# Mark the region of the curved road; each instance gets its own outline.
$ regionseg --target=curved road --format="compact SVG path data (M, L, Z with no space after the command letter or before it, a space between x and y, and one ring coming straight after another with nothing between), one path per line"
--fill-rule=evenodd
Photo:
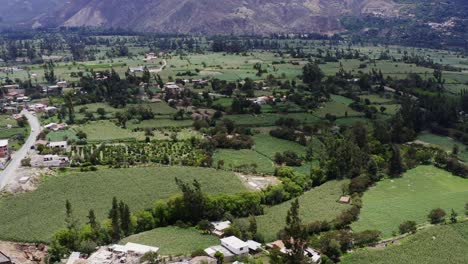
M37 117L28 111L24 109L21 113L26 117L29 123L31 129L31 133L21 148L12 155L12 158L5 170L0 173L0 190L1 190L12 181L16 179L20 175L17 175L17 171L21 164L21 160L25 158L30 150L32 146L34 146L35 141L41 130L40 123Z

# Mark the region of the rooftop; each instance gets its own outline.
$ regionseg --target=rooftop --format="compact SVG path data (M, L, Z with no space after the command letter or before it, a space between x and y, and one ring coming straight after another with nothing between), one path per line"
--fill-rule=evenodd
M221 242L233 248L240 249L238 248L248 247L248 244L245 242L234 236L230 236L230 237L223 238L222 237Z
M11 261L10 258L5 255L0 251L0 263L5 263Z
M0 147L3 147L8 146L8 139L1 139L0 142Z
M125 246L127 250L138 254L144 254L148 252L158 252L159 250L159 248L157 247L153 247L140 244L139 244L128 242Z

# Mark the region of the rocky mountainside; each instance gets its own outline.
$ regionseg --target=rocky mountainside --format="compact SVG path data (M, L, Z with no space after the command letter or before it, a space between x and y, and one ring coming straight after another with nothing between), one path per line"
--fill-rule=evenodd
M0 0L0 24L7 25L11 25L26 24L30 23L32 18L38 18L46 15L53 10L63 7L61 5L66 3L66 1L60 0Z
M381 16L394 17L399 14L400 5L391 0L130 0L72 0L63 5L59 10L51 13L46 17L41 17L35 25L94 26L128 28L133 30L175 33L244 34L306 32L333 33L344 30L339 18L346 15L359 16L367 14L375 14Z

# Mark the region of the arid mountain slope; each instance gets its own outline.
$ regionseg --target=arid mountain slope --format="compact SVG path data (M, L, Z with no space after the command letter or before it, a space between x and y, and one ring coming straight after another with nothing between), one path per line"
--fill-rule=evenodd
M396 16L400 7L391 0L131 0L72 0L53 15L39 21L44 25L87 26L100 26L126 28L143 31L193 33L232 33L236 34L294 32L312 32L331 33L343 30L340 21L340 17L347 15L359 16L368 13L376 13L386 16Z

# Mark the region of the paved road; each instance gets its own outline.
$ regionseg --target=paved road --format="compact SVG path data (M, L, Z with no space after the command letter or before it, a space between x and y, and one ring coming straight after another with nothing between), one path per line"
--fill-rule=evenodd
M12 155L12 159L5 170L0 173L0 190L4 188L8 184L15 179L19 176L16 173L21 165L21 160L25 158L30 150L32 146L34 146L35 141L41 130L40 123L37 117L28 111L24 109L21 113L27 118L31 128L31 132L25 143L21 148L21 149L17 151Z

